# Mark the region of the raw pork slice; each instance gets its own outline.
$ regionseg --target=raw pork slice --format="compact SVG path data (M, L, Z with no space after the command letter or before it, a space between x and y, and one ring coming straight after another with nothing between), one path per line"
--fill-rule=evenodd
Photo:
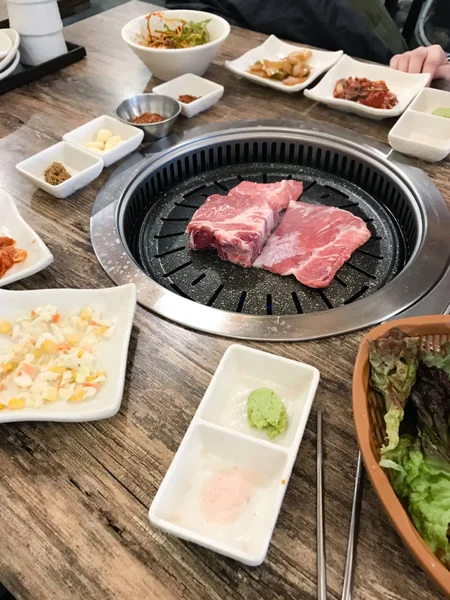
M259 267L281 275L293 275L302 283L313 288L323 288L329 285L337 272L350 257L355 250L369 239L371 235L364 221L347 211L336 208L312 205L301 202L291 202L280 225L269 239L261 254L254 263L254 267Z
M295 199L302 193L303 187L302 183L288 180L270 184L261 184L249 182L243 182L231 190L227 196L211 195L195 213L187 229L189 237L188 248L195 250L215 248L222 259L238 264L244 267L250 267L260 252L265 242L273 229L277 225L279 212L288 206L290 200Z

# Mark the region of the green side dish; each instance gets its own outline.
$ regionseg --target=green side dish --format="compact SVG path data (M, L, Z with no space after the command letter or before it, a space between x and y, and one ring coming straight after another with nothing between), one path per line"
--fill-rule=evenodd
M448 118L450 118L450 107L438 107L431 113L435 116L438 116Z
M254 427L260 431L266 430L270 438L273 439L278 435L284 433L287 427L288 417L286 409L283 403L277 394L268 388L259 388L250 393L247 402L247 411L248 421L251 427Z

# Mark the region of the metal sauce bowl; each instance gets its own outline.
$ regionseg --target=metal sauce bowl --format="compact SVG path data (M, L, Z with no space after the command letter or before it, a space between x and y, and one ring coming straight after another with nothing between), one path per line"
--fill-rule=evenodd
M181 106L179 102L168 96L161 95L150 93L145 93L130 97L122 102L116 109L116 114L121 121L143 130L145 140L156 140L167 136L171 131L181 111ZM164 121L146 124L138 124L133 122L133 119L147 112L150 113L157 113L162 116L166 117Z

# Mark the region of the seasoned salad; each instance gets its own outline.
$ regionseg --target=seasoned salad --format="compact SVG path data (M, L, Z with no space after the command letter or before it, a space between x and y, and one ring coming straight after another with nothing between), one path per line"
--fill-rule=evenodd
M397 495L403 502L416 528L428 546L445 565L450 569L450 342L443 344L437 352L422 349L420 338L408 336L398 329L393 329L386 336L371 342L369 357L371 368L371 386L383 395L386 403L386 442L382 448L380 465L390 472L392 486Z
M210 41L210 36L208 28L209 19L207 20L196 22L170 18L164 15L164 12L156 12L146 15L146 25L142 30L139 44L146 47L164 49L175 49L190 48L206 44ZM157 17L163 24L162 29L154 28L152 24L152 18Z
M76 403L93 398L106 381L106 375L99 363L98 350L102 341L110 339L114 332L114 322L101 318L100 314L89 307L63 315L54 306L43 306L17 318L15 323L0 319L0 409L40 408L49 403L60 401Z

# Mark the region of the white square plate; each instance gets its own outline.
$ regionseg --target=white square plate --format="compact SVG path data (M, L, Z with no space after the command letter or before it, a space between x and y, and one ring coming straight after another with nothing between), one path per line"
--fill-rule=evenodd
M333 52L311 49L312 55L308 62L311 67L311 74L304 82L294 86L286 86L281 82L269 79L264 79L248 72L249 67L259 60L267 59L270 60L278 60L285 57L291 53L300 50L301 46L289 44L279 40L276 36L272 35L261 45L254 48L233 61L226 61L224 66L234 73L258 84L282 91L286 93L293 93L303 90L322 74L333 66L343 56L343 51L339 51Z
M87 150L64 141L58 143L43 151L19 163L15 166L22 175L39 188L58 198L65 198L90 183L99 176L104 166L103 160ZM45 171L53 162L59 162L63 164L71 175L71 178L58 185L51 185L45 181L44 175Z
M208 548L251 566L258 566L264 561L318 385L320 374L314 367L264 352L233 344L224 355L185 436L149 510L150 522L163 530ZM285 433L272 440L265 433L249 427L247 423L246 400L250 391L260 387L269 387L279 394L288 411L288 425ZM214 503L222 497L222 492L232 494L241 486L247 487L246 496L231 520L222 518L228 508L219 506L219 518L210 512L207 503L215 510ZM231 481L237 473L237 483Z
M111 339L102 342L98 350L99 362L107 377L105 383L94 398L77 404L73 404L59 400L57 402L45 405L41 408L27 408L16 410L5 408L0 411L0 422L35 421L51 421L74 422L90 421L108 418L116 414L120 407L123 395L129 343L136 304L136 288L134 284L128 284L123 286L105 289L82 290L74 289L55 289L24 291L0 291L0 318L14 322L16 318L33 310L40 306L53 305L62 313L83 309L88 306L102 312L102 317L115 321L115 331ZM10 344L8 336L2 335L0 339L0 355L5 346Z
M180 102L181 108L181 114L186 117L190 118L210 108L219 101L224 92L224 87L218 84L193 74L187 73L164 84L154 87L153 92L171 97L178 101L179 96L188 94L199 98L188 104Z
M102 158L106 168L121 159L138 148L144 136L144 131L132 126L124 123L107 115L103 115L91 121L64 135L63 140L76 145L96 156ZM108 151L103 151L100 153L92 152L92 150L84 147L84 143L94 141L97 133L102 129L108 129L114 135L120 136L122 140L117 146Z
M28 251L25 260L12 266L0 280L0 288L7 285L30 276L42 270L48 266L53 262L53 256L42 240L23 219L17 209L13 200L7 193L3 192L0 197L0 236L8 236L16 241L16 248Z
M392 69L386 66L376 65L355 60L345 54L339 61L324 77L315 87L304 92L307 97L342 111L351 113L377 120L401 115L415 97L429 82L430 74L414 74L406 73ZM350 77L365 77L371 80L384 80L389 90L397 96L399 102L393 109L379 109L363 105L359 103L347 100L334 98L333 94L337 81L342 78L346 79Z

